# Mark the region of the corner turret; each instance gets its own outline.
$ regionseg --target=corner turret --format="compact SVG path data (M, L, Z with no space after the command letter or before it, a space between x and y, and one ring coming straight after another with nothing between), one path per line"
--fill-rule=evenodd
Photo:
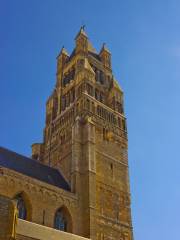
M104 42L103 45L99 54L100 57L102 62L103 62L103 65L107 68L111 69L111 54L107 47L106 48L106 44Z
M82 26L80 29L80 30L75 39L76 43L76 53L87 54L88 52L88 39L87 35L84 30L85 26Z

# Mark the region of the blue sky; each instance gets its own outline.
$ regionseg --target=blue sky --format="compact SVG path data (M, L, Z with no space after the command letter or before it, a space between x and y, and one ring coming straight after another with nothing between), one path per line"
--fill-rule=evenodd
M175 0L153 0L149 1L141 0L136 1L132 0L121 1L117 0L110 1L106 0L75 0L30 0L0 0L0 132L0 145L26 155L31 154L30 145L34 142L42 141L42 132L45 120L45 103L55 84L56 64L56 57L63 44L69 52L73 49L75 36L81 25L86 23L86 31L97 50L101 48L102 43L106 42L112 53L112 61L114 74L125 92L125 109L128 121L129 155L130 174L132 195L132 211L135 240L170 240L180 240L179 226L180 206L180 176L179 172L180 166L179 147L180 119L180 30L180 2Z

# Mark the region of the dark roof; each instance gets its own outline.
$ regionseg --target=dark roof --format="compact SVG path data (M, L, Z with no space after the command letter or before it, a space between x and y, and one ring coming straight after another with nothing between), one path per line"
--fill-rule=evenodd
M89 55L93 56L95 58L100 61L101 61L101 60L100 56L96 53L94 52L88 51Z
M73 49L73 50L69 58L68 57L68 61L69 61L75 56L76 50L77 49Z
M70 191L70 187L69 185L61 174L58 170L42 164L39 162L30 158L21 155L9 150L2 147L0 147L0 166L3 167L10 169L28 176L55 186L61 188L65 190Z

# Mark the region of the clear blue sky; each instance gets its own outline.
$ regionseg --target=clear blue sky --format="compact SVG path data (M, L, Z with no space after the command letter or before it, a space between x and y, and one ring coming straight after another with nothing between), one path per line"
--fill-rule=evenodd
M41 141L45 118L45 103L55 83L56 65L56 57L63 45L70 51L72 50L75 36L81 25L86 23L86 30L95 47L99 50L102 43L106 42L112 53L112 61L115 76L125 91L125 109L128 120L129 152L129 159L132 197L132 211L135 240L180 240L180 156L179 152L180 146L179 136L180 130L180 111L179 107L180 99L180 0L153 0L149 1L141 0L136 1L132 0L123 1L119 0L42 0L0 0L0 132L0 145L29 156L31 143Z

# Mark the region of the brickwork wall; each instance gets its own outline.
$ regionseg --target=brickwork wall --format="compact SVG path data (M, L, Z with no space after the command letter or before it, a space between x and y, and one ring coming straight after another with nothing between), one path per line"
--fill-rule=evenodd
M127 139L122 139L122 142L114 141L115 137L112 131L110 135L110 138L104 139L103 133L103 129L98 127L96 131L96 196L97 218L97 239L117 239L128 240L132 239L131 230L130 200L128 169L127 160L126 156L122 154L122 145L125 149Z
M30 222L22 220L17 218L17 211L15 205L15 203L10 199L6 197L2 196L0 196L0 240L54 240L59 240L57 239L66 240L86 240L86 239L76 235L56 230L55 229L44 226Z
M7 169L3 169L3 173L0 177L0 193L5 196L11 199L15 198L17 194L21 193L25 201L28 213L28 220L39 224L43 224L49 227L53 227L54 223L54 219L56 210L61 207L65 206L70 214L72 218L73 223L72 230L73 233L78 234L79 230L78 221L78 207L79 209L77 198L74 194L71 193L39 181Z

